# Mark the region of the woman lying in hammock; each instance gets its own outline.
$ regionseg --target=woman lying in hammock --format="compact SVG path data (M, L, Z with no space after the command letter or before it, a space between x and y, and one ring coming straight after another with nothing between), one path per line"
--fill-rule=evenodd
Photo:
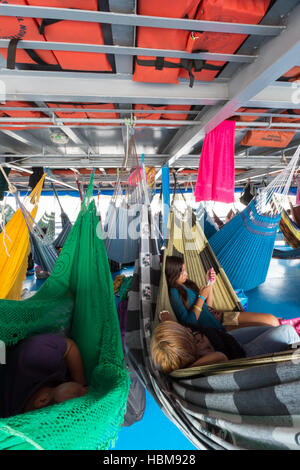
M189 280L183 259L175 256L168 256L166 260L165 272L168 285L171 304L174 311L179 322L183 324L192 324L220 329L224 331L247 326L263 325L274 326L279 326L280 322L275 316L266 313L242 312L222 312L218 311L213 308L213 287L216 277L214 270L210 270L206 275L207 286L198 287L193 281Z
M1 416L7 417L26 412L31 411L74 398L82 396L88 392L81 356L78 348L74 341L57 334L40 334L28 338L19 342L11 352L5 365L2 383L2 405Z
M160 317L162 321L155 329L151 341L151 353L154 364L163 372L169 373L175 370L187 367L193 367L225 362L229 360L279 352L286 350L290 344L297 343L300 339L297 333L293 327L289 325L282 325L278 327L262 326L251 327L234 330L228 333L214 328L195 326L196 325L184 326L172 320L171 316L168 312L164 311Z

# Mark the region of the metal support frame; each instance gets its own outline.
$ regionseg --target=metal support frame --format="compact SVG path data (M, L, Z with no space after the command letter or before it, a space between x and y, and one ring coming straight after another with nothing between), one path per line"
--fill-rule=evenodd
M275 36L285 29L285 26L279 25L258 25L211 21L207 21L184 19L160 17L106 12L100 12L88 10L84 10L57 8L14 5L7 5L1 4L0 9L1 16L11 16L37 18L58 19L85 22L105 23L130 26L143 26L157 28L164 28L191 31L204 31L228 33L241 34L252 34L264 36Z
M52 115L56 112L79 112L78 108L72 107L65 108L59 107L52 107L50 108L45 105L40 107L26 107L26 111L39 111L45 113L51 111ZM198 115L198 111L184 111L179 109L177 110L163 110L163 114L181 114ZM104 109L84 108L81 112L88 113L90 112L95 113L110 113L114 111L111 109ZM1 111L24 111L24 108L20 107L1 106ZM133 112L135 112L129 104L127 109L120 108L116 109L117 114L127 114ZM157 114L157 110L145 110L139 109L137 112L140 114ZM284 117L294 117L294 115L284 115ZM251 114L251 113L247 115L258 115L256 114ZM265 116L266 114L262 115ZM279 116L282 117L282 115Z
M196 82L192 89L188 87L186 82L182 82L177 85L144 83L137 83L128 78L121 78L104 74L87 74L68 72L45 72L12 70L1 70L0 77L6 88L6 100L58 102L94 102L109 103L170 104L213 105L228 98L227 85L222 83Z
M135 38L136 34L135 27L131 26L112 24L111 28L112 32L112 39L116 49L120 48L123 49L135 45ZM109 0L109 7L110 11L114 13L131 14L136 14L136 0L123 0L120 2L117 0ZM115 54L115 61L116 73L122 73L131 74L133 71L133 56L127 55Z
M43 166L51 168L70 168L74 167L79 168L121 168L125 154L92 154L87 162L85 153L80 153L82 154L65 156L63 159L55 155L44 155L40 154L34 155L14 155L15 160L20 160L20 167L29 168L39 166ZM253 156L249 157L235 157L235 169L265 168L266 166L271 167L282 168L286 165L282 161L281 156L270 156L263 158L260 156ZM175 168L198 169L199 163L199 155L187 155L182 157L169 168ZM160 168L168 155L145 155L145 165ZM0 158L4 159L6 155L4 153ZM289 161L291 157L289 155L286 160Z
M237 109L242 106L278 109L300 108L300 103L293 103L294 83L273 83L276 79L299 62L300 42L299 37L300 5L291 12L285 25L279 24L287 19L268 15L281 0L275 3L262 21L266 24L253 25L155 17L136 15L136 0L109 0L111 12L50 8L0 4L0 15L9 16L49 18L112 24L113 45L55 43L31 41L19 41L18 48L114 53L117 74L70 72L44 72L1 69L0 77L5 83L7 91L7 100L18 100L42 102L42 107L34 108L52 116L56 109L45 107L44 101L71 102L99 102L116 103L116 110L121 119L111 120L101 119L101 113L97 120L59 118L50 126L61 128L80 149L78 154L72 155L73 146L63 159L53 153L65 150L42 144L29 132L16 132L4 130L5 122L25 122L27 119L9 118L0 122L0 131L22 143L43 149L43 155L15 155L25 167L42 165L54 168L78 167L92 168L119 167L124 155L98 155L98 151L83 148L88 134L84 130L89 126L81 126L82 133L75 130L74 122L96 124L123 123L122 115L133 115L132 104L184 104L208 107L200 113L193 111L188 114L197 116L195 121L168 121L165 127L181 126L168 146L158 155L146 155L145 164L161 168L165 163L171 168L198 168L199 155L189 155L193 148L203 139L204 135L225 119L235 114ZM240 68L229 82L222 79L222 73L212 82L196 82L191 90L184 79L178 85L168 84L136 83L132 81L133 59L136 54L149 56L189 58L227 62L226 70L244 63L249 64ZM182 51L135 48L135 28L139 26L195 31L215 31L219 33L233 33L250 35L237 54L189 53ZM262 156L235 157L235 168L261 167L256 177L276 171L284 166L274 148L274 156ZM253 121L236 124L245 130L249 128L267 128L268 122ZM295 133L300 126L293 123L272 123L271 129L281 127ZM152 126L165 124L157 120L139 120L142 128L144 123L154 133ZM251 47L243 48L246 42L253 41L258 44L265 43L259 51ZM259 118L283 116L279 114L263 113ZM111 126L97 126L98 131L110 130ZM107 175L101 175L103 182L115 179ZM9 40L0 40L0 47L7 47ZM295 0L285 0L290 6L295 4ZM4 66L5 62L0 54L0 67ZM53 154L45 156L46 147ZM107 112L112 110L95 110L91 112ZM160 182L160 171L155 178ZM173 111L164 110L164 113L177 113ZM285 114L284 118L296 116ZM157 132L172 132L158 129ZM259 115L252 113L245 113L244 115ZM150 111L138 110L142 113ZM236 179L237 184L242 180Z
M258 178L262 178L262 177L271 175L275 173L278 173L278 171L281 171L282 167L274 167L272 168L268 167L266 168L256 169L252 169L250 170L235 176L235 182L236 184L241 183L243 183L249 180L249 179L253 180ZM282 166L285 167L286 165Z
M246 55L204 52L194 53L189 53L184 51L176 50L159 49L141 48L117 45L113 46L109 45L105 45L74 43L35 41L31 41L21 40L16 47L20 49L41 50L66 51L89 53L95 53L114 54L117 56L135 56L139 55L153 57L166 57L201 60L220 61L243 63L251 63L258 57L254 55ZM7 48L10 41L5 39L0 39L0 48ZM127 70L122 69L122 73L131 73L133 68L129 66Z
M295 92L295 84L289 83L274 83L268 86L267 81L271 82L273 78L266 77L250 80L249 87L244 88L249 80L242 73L243 79L242 83L237 80L235 89L232 83L204 82L196 81L193 88L189 88L185 81L175 84L143 83L134 82L130 79L106 76L105 74L80 74L69 72L38 72L15 70L17 71L3 70L0 74L1 79L6 87L6 100L57 102L126 103L169 105L167 104L204 105L212 106L225 103L218 112L217 108L213 108L209 113L199 119L199 127L210 130L215 123L233 115L240 106L279 108L287 108L291 106ZM290 58L290 62L282 66L282 72L289 68L294 59ZM300 109L300 102L295 102L292 107ZM256 62L245 67L257 67ZM281 73L276 67L276 75Z
M62 124L53 124L53 120L50 118L30 118L0 117L0 127L5 123L9 123L9 126L19 126L23 124L25 128L28 123L34 123L38 125L45 125L49 127L58 127L61 129L66 129L65 124L69 124L71 127L73 123L96 125L97 124L125 124L125 119L109 118L60 118L58 122L62 121ZM176 126L199 126L199 122L191 120L175 120L145 119L135 119L135 125L138 126L144 124L148 126L150 125L163 127ZM280 128L278 129L287 128L300 128L300 123L292 122L287 123L285 122L277 122L275 123L271 121L268 122L256 121L236 122L236 126L241 128L248 127L258 127L262 129ZM80 143L83 145L82 141L78 137L76 143Z
M16 165L8 163L5 163L4 167L5 166L6 166L18 171L21 171L26 173L31 174L34 172L26 168L20 167ZM46 180L57 183L70 188L76 191L77 190L75 187L68 184L60 180L55 179L57 178L51 178L53 177L46 176L45 179ZM10 177L11 181L13 178Z

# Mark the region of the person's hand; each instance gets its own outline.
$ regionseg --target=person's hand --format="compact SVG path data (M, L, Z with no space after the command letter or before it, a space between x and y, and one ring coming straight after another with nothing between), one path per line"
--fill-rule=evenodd
M208 270L206 274L206 279L207 283L209 282L210 284L208 285L211 285L215 283L216 279L216 274L214 269L212 268Z
M210 292L211 288L211 286L204 286L199 289L199 295L203 296L203 297L207 298Z
M161 322L168 321L172 321L174 320L172 316L168 311L164 310L159 313L159 321Z

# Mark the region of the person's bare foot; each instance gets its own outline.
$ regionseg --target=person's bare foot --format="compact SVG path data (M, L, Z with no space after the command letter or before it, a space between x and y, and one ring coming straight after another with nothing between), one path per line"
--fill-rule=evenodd
M161 311L159 314L159 320L160 322L167 321L172 321L173 319L171 314L167 311Z

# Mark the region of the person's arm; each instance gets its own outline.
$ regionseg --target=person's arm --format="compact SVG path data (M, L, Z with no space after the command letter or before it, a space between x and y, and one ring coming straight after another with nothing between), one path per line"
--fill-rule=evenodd
M171 292L171 299L170 297L172 307L175 313L178 320L183 324L188 323L195 323L199 318L202 308L205 299L200 298L199 297L192 307L188 310L185 306L180 297L178 290L174 287ZM204 287L203 286L201 295L206 298L208 294L208 288Z
M213 297L213 286L215 282L216 278L216 275L214 270L212 268L211 272L210 269L206 274L206 280L207 282L210 281L208 295L206 299L206 304L211 307L213 307L214 298Z
M199 296L197 300L193 306L192 309L194 312L197 320L198 320L203 307L205 301L207 304L207 300L211 290L212 289L211 286L204 286L199 288Z
M191 308L187 310L180 297L177 289L172 287L170 299L172 307L177 318L180 323L185 324L200 324L198 325L213 327L218 329L222 329L222 325L205 306L203 309L204 299L198 297L196 301ZM206 299L209 291L209 287L201 287L199 291L199 295L202 295Z
M208 365L213 364L226 362L228 361L228 357L224 354L220 352L216 351L207 354L203 356L193 363L194 364L189 365L189 367L192 367Z
M75 342L71 338L66 338L67 348L64 357L66 361L67 365L72 381L76 382L80 384L85 385L86 381L83 364L80 352Z

